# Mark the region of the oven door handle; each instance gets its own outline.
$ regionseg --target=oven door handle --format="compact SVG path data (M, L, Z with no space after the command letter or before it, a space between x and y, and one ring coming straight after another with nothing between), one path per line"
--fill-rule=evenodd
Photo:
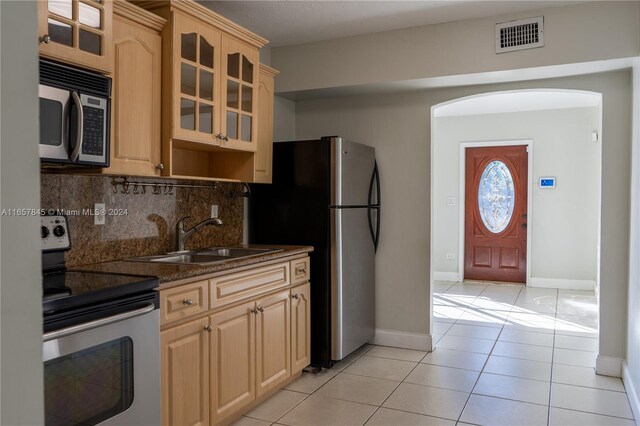
M84 115L82 103L80 97L76 91L72 91L72 98L75 104L78 111L77 118L78 118L77 127L77 137L75 146L70 157L71 161L76 161L80 155L81 149L83 142L83 137Z
M146 314L154 310L155 306L152 302L144 307L130 311L107 317L72 326L49 332L43 335L43 342L45 342L81 332L128 319Z

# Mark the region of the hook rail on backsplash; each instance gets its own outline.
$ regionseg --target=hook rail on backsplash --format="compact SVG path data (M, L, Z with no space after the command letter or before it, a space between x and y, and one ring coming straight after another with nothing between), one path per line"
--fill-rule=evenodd
M199 184L173 183L165 182L153 182L133 181L126 177L112 177L113 193L130 194L144 194L147 192L147 188L150 188L153 194L158 195L162 194L167 195L175 195L174 188L205 188L215 190L217 187L217 181L207 185Z

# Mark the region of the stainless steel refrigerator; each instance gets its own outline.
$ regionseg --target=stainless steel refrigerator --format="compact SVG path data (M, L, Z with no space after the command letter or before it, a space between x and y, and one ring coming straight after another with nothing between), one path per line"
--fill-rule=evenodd
M311 347L313 365L329 367L372 339L375 331L375 255L380 233L380 185L374 147L346 141L338 137L324 137L317 140L312 140L274 143L273 152L273 184L252 185L249 206L249 242L259 244L313 245L315 250L311 253Z

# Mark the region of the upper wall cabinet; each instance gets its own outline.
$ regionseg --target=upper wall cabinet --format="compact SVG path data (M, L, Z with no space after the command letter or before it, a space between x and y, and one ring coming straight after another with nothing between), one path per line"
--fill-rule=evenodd
M223 120L221 120L221 134L222 146L235 149L250 151L257 151L257 113L259 54L258 50L238 40L225 35L222 40L222 57L224 69L222 75L222 92Z
M167 19L168 23L163 32L163 64L162 161L165 167L161 174L171 177L252 182L254 178L254 155L257 149L259 48L267 43L264 39L193 1L134 1L140 6Z
M260 118L258 123L257 140L257 148L254 159L255 165L254 178L253 182L258 183L272 183L272 161L273 139L274 88L274 79L279 71L260 63L258 86L258 114Z
M40 0L38 4L38 18L40 50L40 55L56 60L107 73L112 70L112 0Z
M102 171L109 174L149 176L160 176L163 166L161 160L161 95L162 43L161 32L166 22L163 18L124 1L114 1L113 34L114 53L111 134L110 167Z

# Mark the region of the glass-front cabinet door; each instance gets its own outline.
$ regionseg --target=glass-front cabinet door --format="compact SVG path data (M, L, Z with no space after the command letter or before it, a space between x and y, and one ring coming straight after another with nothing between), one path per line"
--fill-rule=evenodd
M229 148L251 151L256 151L257 143L257 108L259 56L258 50L247 45L231 37L223 35L222 40L222 50L223 70L221 87L222 91L221 146Z
M174 80L174 107L173 134L174 138L213 144L220 143L216 137L219 129L218 117L219 93L218 87L220 66L219 62L221 33L174 12Z
M44 56L84 67L106 72L110 72L112 68L112 0L39 0L38 7L40 53Z

